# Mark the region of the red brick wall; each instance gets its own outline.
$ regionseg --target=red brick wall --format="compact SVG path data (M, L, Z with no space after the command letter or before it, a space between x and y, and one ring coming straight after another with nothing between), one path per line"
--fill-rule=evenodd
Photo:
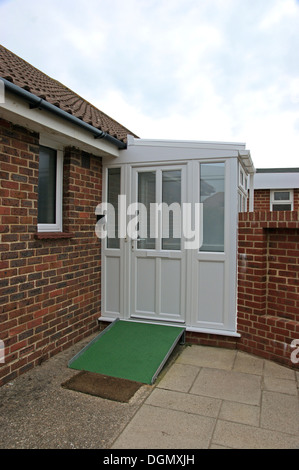
M270 211L270 189L259 189L254 191L254 209L256 212L261 211ZM299 188L297 188L293 190L294 200L294 208L293 206L294 211L298 211L299 209Z
M241 335L237 348L284 364L292 367L296 367L291 361L291 354L293 350L291 346L292 341L299 338L299 212L265 212L243 213L239 215L238 286L238 331Z
M268 229L268 268L267 301L267 314L276 316L299 322L299 234L299 230L294 228L284 229L278 228Z
M291 360L291 355L294 350L291 346L293 340L299 340L299 211L291 212L263 212L239 213L238 250L237 327L240 338L192 332L187 332L186 339L190 343L237 349L298 369L299 364L294 364Z
M90 168L82 168L82 155L80 151L72 148L66 149L64 159L64 180L63 215L65 238L37 238L37 198L39 139L38 135L0 119L1 198L0 209L1 256L0 271L0 339L5 343L5 363L0 365L0 385L12 379L92 333L98 328L97 319L100 314L101 286L100 243L94 231L96 221L94 212L97 204L101 202L101 186L102 164L100 159L90 155Z
M270 211L270 190L268 189L260 189L254 191L254 210L257 211Z

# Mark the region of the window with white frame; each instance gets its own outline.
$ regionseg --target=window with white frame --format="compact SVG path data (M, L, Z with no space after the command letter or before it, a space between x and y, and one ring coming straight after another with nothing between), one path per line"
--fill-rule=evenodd
M285 190L271 190L270 193L270 210L273 211L292 211L293 209L293 190L289 189Z
M243 168L239 164L239 171L238 192L238 211L241 212L246 212L247 210L248 187L248 177Z
M40 145L39 160L38 196L38 232L62 232L62 195L63 173L63 153L62 149L52 143L48 146L45 141L45 145Z

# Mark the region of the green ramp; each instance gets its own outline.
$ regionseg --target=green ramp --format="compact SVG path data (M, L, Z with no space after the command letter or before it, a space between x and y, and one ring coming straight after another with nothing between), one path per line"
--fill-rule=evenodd
M155 380L176 345L184 334L186 328L180 327L152 324L130 321L126 321L117 319L95 338L69 362L68 366L73 369L82 370L125 379L148 384L152 384Z

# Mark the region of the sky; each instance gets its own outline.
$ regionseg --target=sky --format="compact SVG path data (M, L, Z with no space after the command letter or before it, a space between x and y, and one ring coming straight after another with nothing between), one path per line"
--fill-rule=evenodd
M246 143L256 168L283 167L299 167L299 0L41 0L0 0L0 40L1 44L45 73L61 82L142 138L234 142Z

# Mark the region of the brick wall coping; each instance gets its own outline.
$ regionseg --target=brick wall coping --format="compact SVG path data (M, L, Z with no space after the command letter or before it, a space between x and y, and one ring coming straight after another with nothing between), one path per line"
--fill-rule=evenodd
M290 228L299 228L299 211L279 211L275 212L265 211L260 211L258 212L244 212L239 214L239 223L256 223L256 226L262 228Z

